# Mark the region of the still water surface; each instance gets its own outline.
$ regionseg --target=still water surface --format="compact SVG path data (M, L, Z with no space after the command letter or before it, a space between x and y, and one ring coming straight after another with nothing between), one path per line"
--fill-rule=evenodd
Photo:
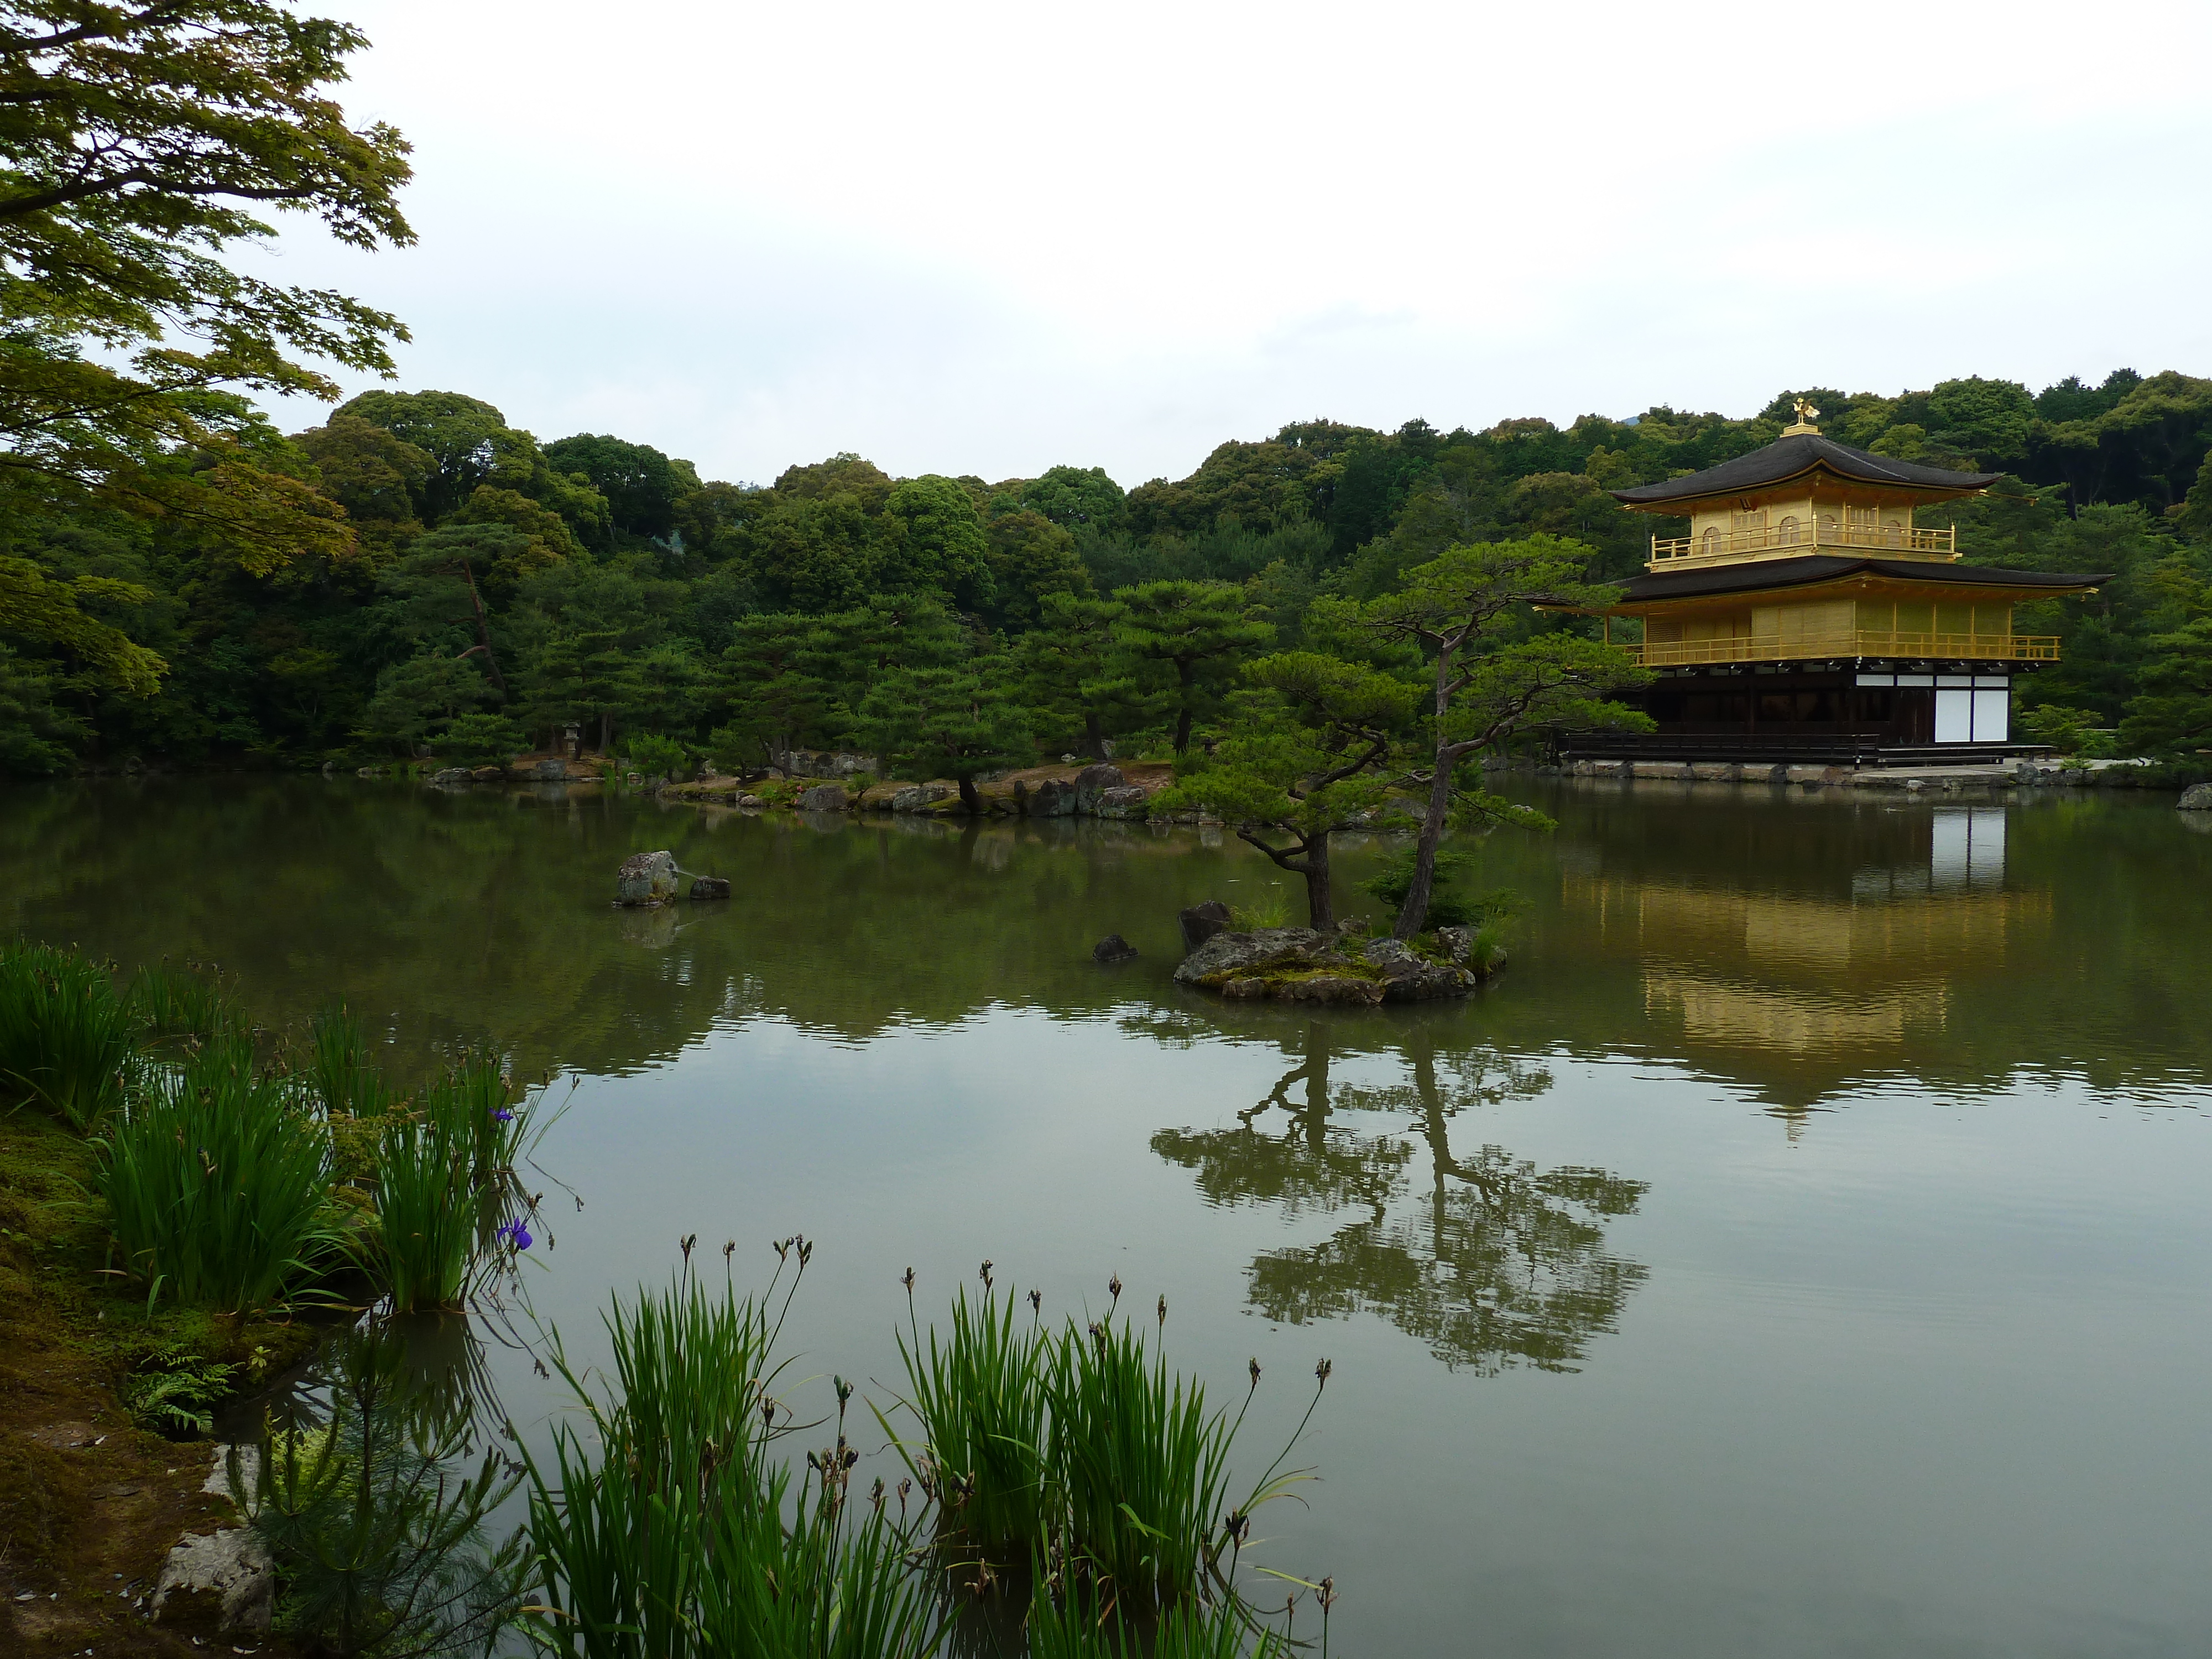
M1212 896L1251 903L1280 879L1234 842L1063 822L1035 829L744 817L562 792L437 793L346 780L107 781L0 798L0 871L15 931L138 962L216 960L271 1025L341 1000L371 1018L404 1072L461 1042L495 1041L526 1071L580 1079L538 1160L583 1200L553 1196L528 1299L588 1359L609 1292L667 1275L679 1234L732 1238L764 1282L769 1239L800 1231L820 1242L790 1329L804 1371L892 1381L908 1265L927 1313L991 1257L1000 1282L1043 1290L1048 1313L1103 1310L1113 1273L1141 1309L1166 1295L1170 1355L1234 1398L1250 1355L1267 1370L1249 1444L1288 1431L1322 1356L1335 1365L1307 1453L1324 1479L1267 1516L1267 1565L1340 1587L1333 1650L1368 1656L2150 1656L2212 1652L2212 1205L2211 842L2164 803L2049 797L2005 808L1649 785L1562 786L1542 798L1559 831L1490 842L1482 878L1528 898L1506 975L1462 1006L1317 1014L1220 1004L1172 986L1176 908ZM733 902L637 915L605 903L621 857L665 845L686 868L732 878ZM493 1348L493 1381L517 1420L539 1424L560 1402L521 1354ZM1139 945L1139 962L1097 968L1088 947L1110 930Z

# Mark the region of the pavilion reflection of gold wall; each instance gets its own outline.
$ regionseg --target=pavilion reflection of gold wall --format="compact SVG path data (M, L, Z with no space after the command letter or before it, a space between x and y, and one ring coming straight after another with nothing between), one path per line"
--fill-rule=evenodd
M1678 1014L1687 1040L1734 1048L1760 1048L1799 1056L1900 1044L1912 1023L1941 1028L1948 1013L1948 988L1941 982L1904 987L1888 994L1850 1000L1823 999L1800 990L1753 986L1662 970L1648 970L1644 979L1646 1015Z
M1762 894L1613 877L1571 878L1565 892L1571 906L1594 918L1606 948L1642 959L1647 1014L1679 1015L1690 1041L1806 1054L1899 1045L1911 1028L1942 1030L1953 980L2001 969L2015 939L2046 930L2052 913L2048 893L1997 890L1925 894L1877 900Z

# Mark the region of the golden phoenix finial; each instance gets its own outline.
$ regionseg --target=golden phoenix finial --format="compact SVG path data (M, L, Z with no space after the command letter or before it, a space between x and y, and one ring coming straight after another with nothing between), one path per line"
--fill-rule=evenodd
M1794 400L1793 407L1799 423L1809 426L1819 417L1820 411L1806 398L1801 396Z

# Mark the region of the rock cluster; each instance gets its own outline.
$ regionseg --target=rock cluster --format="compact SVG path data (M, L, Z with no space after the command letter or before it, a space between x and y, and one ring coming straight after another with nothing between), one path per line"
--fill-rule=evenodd
M1469 961L1473 942L1468 929L1449 929L1438 933L1434 951L1388 938L1363 941L1304 928L1267 928L1246 932L1220 931L1203 939L1175 971L1176 981L1215 991L1225 997L1365 1006L1467 995L1480 978Z

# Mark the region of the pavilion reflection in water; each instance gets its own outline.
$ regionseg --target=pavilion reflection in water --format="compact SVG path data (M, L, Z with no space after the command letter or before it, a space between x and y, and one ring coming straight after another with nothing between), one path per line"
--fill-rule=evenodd
M1567 875L1567 902L1594 919L1605 950L1640 962L1644 1007L1656 1042L1678 1032L1683 1058L1752 1084L1786 1112L1797 1110L1855 1076L1898 1069L1917 1045L1942 1042L1960 986L2002 975L2021 946L2033 941L2039 950L2051 922L2051 895L2007 886L2005 810L1996 807L1961 807L1918 814L1885 839L1888 861L1860 865L1829 892L1765 891L1619 872Z

